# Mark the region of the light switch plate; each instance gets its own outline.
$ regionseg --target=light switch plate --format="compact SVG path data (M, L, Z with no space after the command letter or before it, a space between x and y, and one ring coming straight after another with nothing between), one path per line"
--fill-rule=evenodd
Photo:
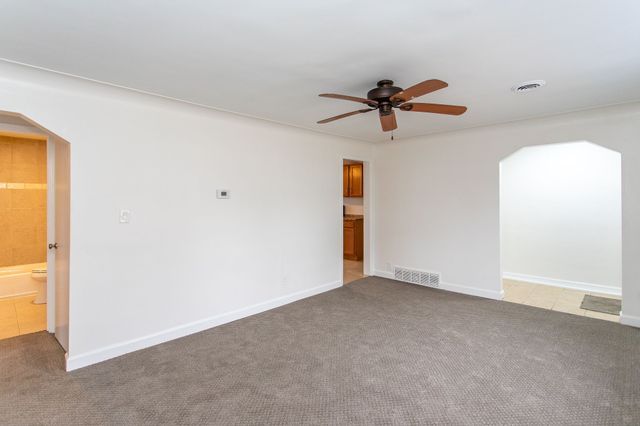
M230 198L230 192L227 190L217 190L216 193L218 199L226 199Z
M130 210L126 209L121 209L119 215L119 223L124 224L128 223L130 222L131 212Z

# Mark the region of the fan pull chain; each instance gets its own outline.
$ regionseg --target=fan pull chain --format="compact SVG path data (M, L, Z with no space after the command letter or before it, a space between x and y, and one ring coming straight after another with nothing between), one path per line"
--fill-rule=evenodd
M395 140L394 139L394 135L392 130L391 135L391 141Z

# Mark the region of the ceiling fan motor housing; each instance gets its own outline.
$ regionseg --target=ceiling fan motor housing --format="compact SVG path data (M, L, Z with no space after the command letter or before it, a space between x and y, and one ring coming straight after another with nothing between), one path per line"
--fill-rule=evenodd
M402 91L404 89L394 86L392 80L382 80L377 83L377 87L369 91L367 95L367 99L373 100L377 101L380 112L383 115L387 115L391 113L394 105L390 99L392 96Z

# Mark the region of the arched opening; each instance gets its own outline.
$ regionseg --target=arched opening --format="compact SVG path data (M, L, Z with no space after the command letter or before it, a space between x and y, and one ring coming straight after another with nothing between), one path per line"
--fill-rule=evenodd
M6 317L0 332L0 338L9 338L19 335L47 331L53 334L64 349L68 352L69 340L69 288L70 180L70 144L44 127L20 114L0 111L0 235L0 308L14 316Z
M622 297L621 280L621 154L587 141L523 147L500 162L500 199L501 265L504 300L577 315L618 321Z

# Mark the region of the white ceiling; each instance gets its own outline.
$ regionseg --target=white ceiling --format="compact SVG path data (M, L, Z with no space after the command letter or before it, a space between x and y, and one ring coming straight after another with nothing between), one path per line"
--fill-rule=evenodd
M372 141L388 140L373 112L322 125L314 124L317 120L361 108L360 104L317 97L324 91L364 97L379 79L390 78L403 88L432 77L447 81L450 87L415 100L467 105L469 112L459 117L398 111L396 139L636 100L640 99L640 3L636 0L453 0L431 1L264 0L190 1L157 0L101 1L69 0L45 1L3 0L0 15L0 57L50 69L305 128ZM531 79L547 79L546 88L519 96L509 90L514 84Z

